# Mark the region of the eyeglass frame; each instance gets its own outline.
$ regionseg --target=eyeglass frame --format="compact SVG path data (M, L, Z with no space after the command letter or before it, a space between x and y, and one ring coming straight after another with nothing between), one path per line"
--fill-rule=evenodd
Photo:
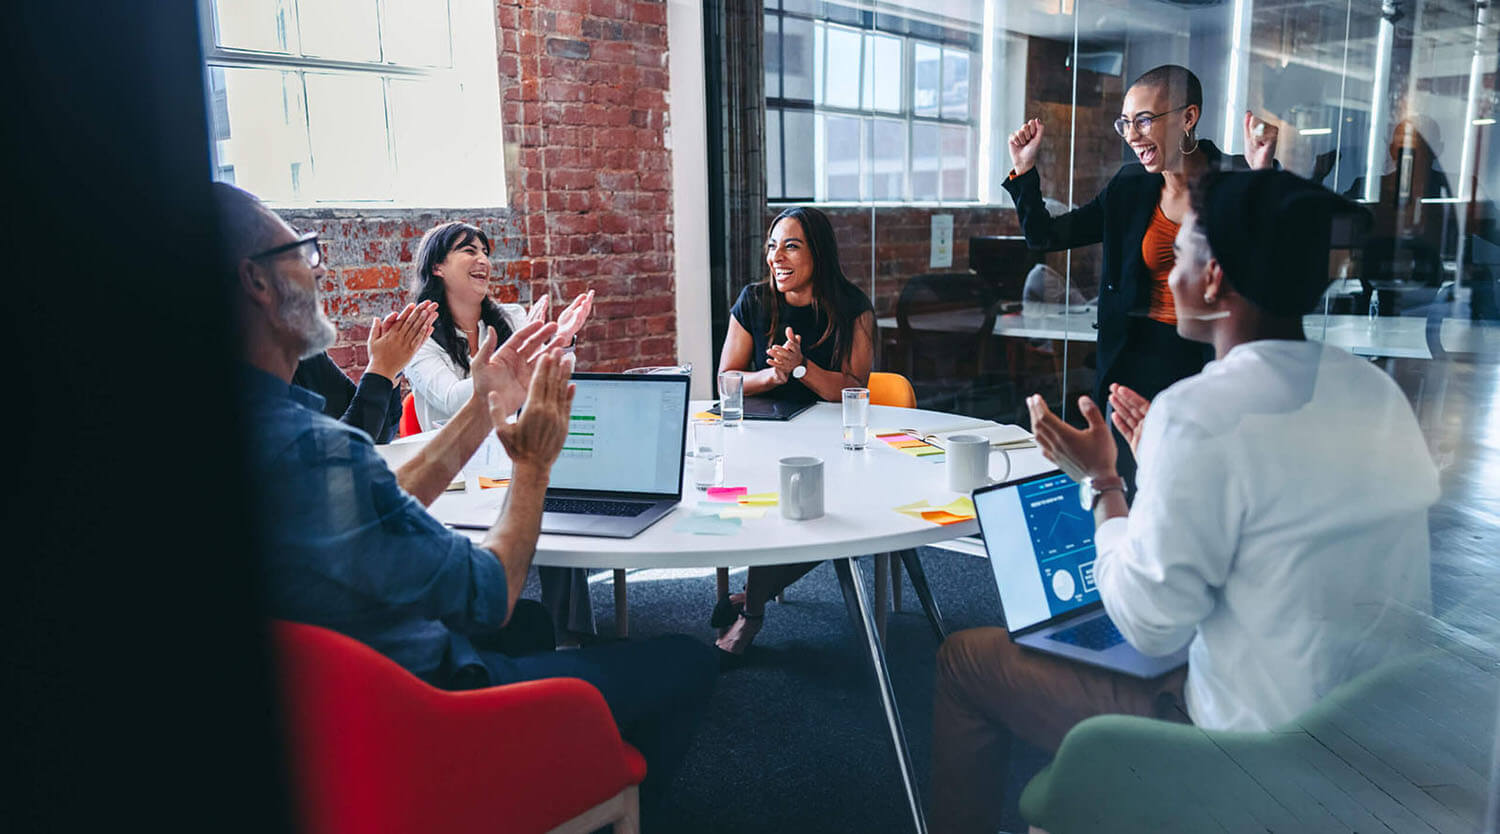
M1179 107L1158 113L1148 113L1136 116L1128 119L1123 116L1117 118L1113 123L1116 132L1123 139L1126 135L1126 128L1133 124L1138 135L1147 135L1154 120L1194 105L1186 104ZM1141 120L1145 120L1145 127L1141 125Z
M322 264L322 256L318 232L310 232L301 236L295 241L270 248L248 256L248 260L258 260L272 257L301 248L309 243L313 244L311 256L304 256L303 259L311 269L315 269Z

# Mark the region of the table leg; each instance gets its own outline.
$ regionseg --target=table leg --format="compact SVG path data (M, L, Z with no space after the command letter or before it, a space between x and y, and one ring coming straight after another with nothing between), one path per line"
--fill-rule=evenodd
M902 594L903 594L901 574L902 562L897 558L896 553L888 554L890 565L892 608L896 612L902 611L903 605Z
M915 831L919 834L926 834L927 829L916 784L914 770L902 727L883 647L876 636L874 623L857 562L854 558L833 560L846 603L846 608L853 623L857 637L869 654L892 740Z
M893 558L890 553L879 553L874 556L874 615L876 627L876 632L883 647L887 635L889 573Z
M617 639L625 639L628 635L628 611L626 587L626 571L622 569L614 569L612 580L614 595L614 601Z
M724 567L716 568L716 583L717 599L722 599L730 595L729 584L729 569Z
M940 642L947 638L948 632L942 620L941 613L933 596L916 550L908 549L900 553L901 560L904 564L931 626Z

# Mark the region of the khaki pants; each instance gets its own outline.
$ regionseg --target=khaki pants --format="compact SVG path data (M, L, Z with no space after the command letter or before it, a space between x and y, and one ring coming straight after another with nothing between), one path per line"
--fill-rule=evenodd
M1186 668L1153 680L1143 680L1017 647L1004 629L991 627L961 631L949 637L940 648L934 699L932 825L936 833L971 832L995 833L1001 823L1012 736L1017 736L1035 746L1055 752L1069 729L1086 718L1102 714L1130 714L1189 723L1182 694Z

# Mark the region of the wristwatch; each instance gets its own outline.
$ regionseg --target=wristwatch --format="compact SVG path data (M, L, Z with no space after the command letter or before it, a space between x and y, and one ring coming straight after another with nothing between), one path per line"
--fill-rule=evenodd
M794 379L801 379L805 376L807 371L805 361L804 359L804 363L797 366L791 371L790 376Z
M1104 493L1112 491L1125 492L1125 483L1122 477L1115 475L1101 478L1087 477L1083 479L1079 493L1080 503L1083 509L1092 512Z

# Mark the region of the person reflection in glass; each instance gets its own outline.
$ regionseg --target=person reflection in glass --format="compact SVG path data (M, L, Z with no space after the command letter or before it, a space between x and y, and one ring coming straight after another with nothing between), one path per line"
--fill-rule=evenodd
M1189 69L1176 65L1162 65L1144 73L1128 87L1114 128L1138 159L1122 167L1101 193L1085 205L1054 218L1045 210L1037 163L1046 130L1040 119L1031 119L1009 136L1008 146L1013 168L1004 186L1015 202L1022 232L1030 248L1053 251L1104 243L1098 311L1097 373L1094 400L1102 405L1113 385L1126 386L1148 399L1176 381L1198 372L1212 355L1204 346L1179 337L1167 278L1174 263L1173 240L1188 209L1188 186L1206 171L1273 167L1278 130L1246 112L1244 126L1249 157L1224 155L1214 143L1197 135L1204 100L1200 81ZM1118 438L1122 474L1133 483L1134 461L1123 439Z
M745 287L730 311L729 330L720 356L720 369L745 372L744 393L801 401L840 401L842 388L867 386L873 362L875 325L873 307L867 295L846 278L839 261L836 239L829 218L816 208L792 207L780 213L773 223L766 240L767 280ZM717 647L732 655L742 655L763 625L765 602L820 563L809 563L749 568L745 593L719 600L710 623L719 630Z

